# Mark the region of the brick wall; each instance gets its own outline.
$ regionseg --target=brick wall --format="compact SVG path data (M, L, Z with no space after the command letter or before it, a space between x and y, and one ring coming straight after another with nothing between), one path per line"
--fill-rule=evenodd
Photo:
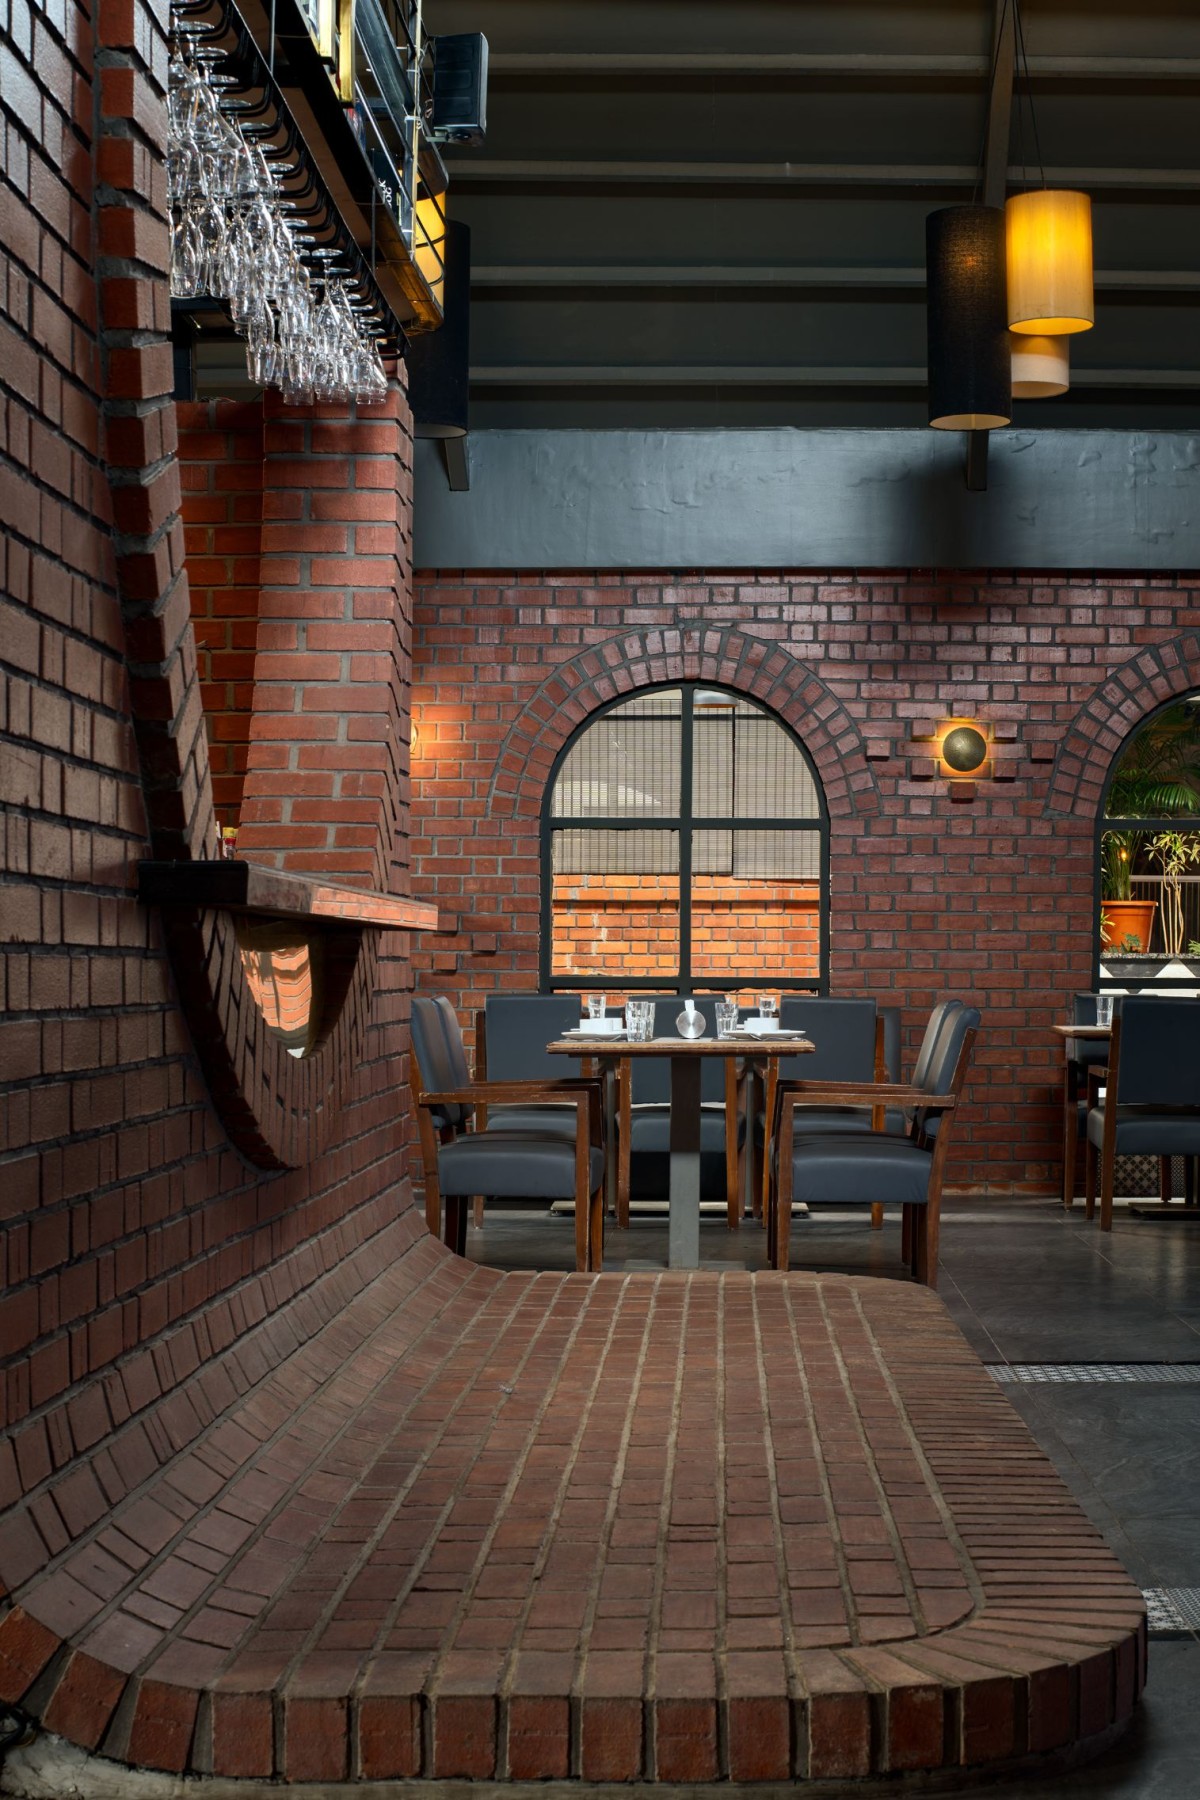
M673 978L679 962L679 897L676 877L614 875L560 876L555 877L552 900L553 971L556 976L588 975ZM692 964L697 976L753 982L819 976L819 889L814 885L700 875L692 883Z
M239 823L249 749L258 629L263 486L263 410L261 402L212 401L183 403L177 407L181 493L191 608L208 741L214 804L220 825L236 828Z
M1176 693L1200 686L1200 588L1194 580L900 573L873 576L767 571L717 576L432 573L418 577L414 714L418 727L414 823L415 886L441 903L446 935L420 946L420 985L449 991L466 1013L490 989L535 987L538 967L538 816L546 780L565 739L597 706L652 683L693 677L739 689L782 714L809 749L823 784L831 818L831 992L903 1002L909 1061L932 1001L956 993L981 1005L984 1024L951 1172L956 1183L1049 1192L1057 1182L1060 1048L1048 1029L1092 975L1093 822L1111 757L1138 719ZM992 778L952 786L935 776L929 728L957 715L984 720L992 737Z
M134 898L138 858L212 853L213 803L181 520L166 281L162 11L130 1L93 8L67 0L63 7L13 8L0 73L7 150L0 190L0 232L5 248L0 289L0 796L4 831L0 886L0 1352L5 1361L0 1403L0 1499L4 1504L119 1422L210 1354L214 1300L226 1343L385 1227L407 1201L400 1121L406 1109L407 939L388 935L359 968L365 987L361 1030L322 1148L305 1166L266 1176L234 1149L205 1085L165 947L163 920ZM393 455L365 502L388 513L391 566L383 586L344 570L342 614L369 607L354 652L387 629L392 740L400 735L407 670L407 420L398 398L361 429L388 429ZM367 778L377 802L370 856L386 881L407 858L399 754L371 710ZM237 949L208 916L199 926L215 970ZM247 1019L236 1073L249 1083L259 1074ZM323 429L319 410L290 429ZM46 1513L48 1544L62 1528Z

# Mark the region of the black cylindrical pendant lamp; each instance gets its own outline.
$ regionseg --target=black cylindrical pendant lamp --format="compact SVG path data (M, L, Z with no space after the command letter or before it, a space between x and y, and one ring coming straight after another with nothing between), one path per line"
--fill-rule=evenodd
M415 437L448 438L465 436L469 423L470 289L471 261L469 227L457 221L447 221L444 251L445 275L443 324L438 330L411 338L407 351L408 395L413 414Z
M1007 333L1005 217L1001 208L978 205L961 205L936 210L927 217L927 298L929 423L936 428L965 430L990 429L1009 424L1011 417L1011 350Z

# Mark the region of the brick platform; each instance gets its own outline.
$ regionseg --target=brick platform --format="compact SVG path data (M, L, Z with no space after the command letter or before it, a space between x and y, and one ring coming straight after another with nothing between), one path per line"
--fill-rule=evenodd
M408 1212L380 1239L349 1255L273 1316L255 1321L231 1301L3 1446L0 1569L11 1595L0 1629L0 1694L73 1743L143 1767L295 1782L397 1777L694 1781L847 1778L1053 1756L1127 1720L1145 1677L1143 1602L931 1293L891 1282L801 1275L502 1275L451 1258Z

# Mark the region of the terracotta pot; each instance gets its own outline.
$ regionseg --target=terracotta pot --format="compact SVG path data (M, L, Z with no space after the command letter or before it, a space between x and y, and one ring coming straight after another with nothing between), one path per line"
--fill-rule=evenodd
M1104 900L1102 904L1101 949L1114 948L1120 950L1127 935L1137 937L1141 952L1148 950L1157 902L1153 900Z

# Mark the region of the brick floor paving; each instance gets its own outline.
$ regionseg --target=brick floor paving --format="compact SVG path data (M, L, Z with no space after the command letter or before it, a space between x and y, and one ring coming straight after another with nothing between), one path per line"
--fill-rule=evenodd
M147 1767L299 1781L409 1777L696 1781L840 1777L993 1763L1098 1737L1130 1714L1145 1675L1143 1602L933 1295L905 1284L831 1276L502 1274L454 1260L402 1218L384 1275L376 1244L205 1361L162 1359L163 1397L105 1392L109 1431L79 1454L51 1419L45 1464L20 1440L0 1467L12 1504L0 1523L0 1570L11 1596L0 1630L0 1693L83 1747Z

